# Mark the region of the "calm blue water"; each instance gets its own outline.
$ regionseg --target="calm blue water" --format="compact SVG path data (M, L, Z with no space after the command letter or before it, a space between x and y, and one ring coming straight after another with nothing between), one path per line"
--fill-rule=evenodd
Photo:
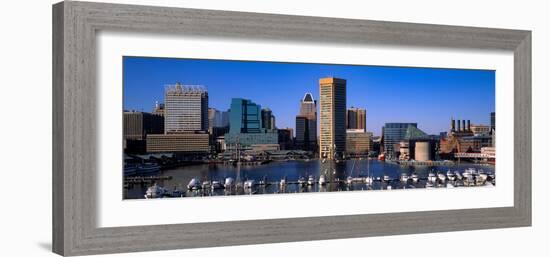
M328 162L324 163L318 160L298 161L277 162L256 166L241 166L239 175L238 168L232 165L199 165L183 167L162 171L160 175L172 176L172 179L157 183L169 190L177 189L186 191L186 186L192 178L198 178L202 181L210 181L217 180L223 182L228 177L236 178L240 177L241 181L252 180L270 183L278 183L282 178L286 177L287 182L297 181L300 177L307 179L311 174L317 181L321 173L325 175L328 181L344 181L348 176L357 177L369 176L380 177L387 175L396 180L390 183L392 189L415 188L421 188L426 186L426 181L421 181L415 185L411 182L404 184L398 181L399 177L403 173L411 174L415 172L422 178L426 178L431 170L438 172L457 171L463 172L467 168L482 169L487 172L494 172L494 166L473 164L469 163L449 166L404 166L373 160L350 160L339 163ZM218 195L283 193L336 191L365 190L387 189L387 183L376 182L370 186L363 183L355 183L350 186L343 183L330 183L326 186L314 185L305 187L295 184L290 184L283 188L277 185L257 186L245 192L231 192L223 189L205 192L187 192L185 196L201 196ZM125 191L125 199L135 199L144 198L144 194L149 185L134 185Z

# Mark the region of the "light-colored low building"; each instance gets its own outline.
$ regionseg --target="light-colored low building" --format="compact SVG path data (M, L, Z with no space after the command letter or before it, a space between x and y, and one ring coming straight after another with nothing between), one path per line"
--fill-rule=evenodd
M146 151L150 153L159 152L183 152L192 153L209 152L209 135L205 133L183 133L179 134L151 134L147 135L146 142Z
M430 156L431 150L430 142L425 142L419 141L415 143L415 160L418 161L427 161L431 160Z
M367 153L372 150L372 132L366 132L362 129L348 129L346 132L346 153Z
M249 148L253 151L279 151L280 149L280 145L278 144L254 144Z

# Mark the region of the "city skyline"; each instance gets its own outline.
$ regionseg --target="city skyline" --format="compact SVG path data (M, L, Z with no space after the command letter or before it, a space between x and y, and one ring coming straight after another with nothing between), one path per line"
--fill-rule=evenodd
M480 70L468 70L339 65L325 64L305 64L240 61L131 57L124 57L124 108L147 112L151 112L156 102L164 102L164 86L178 81L184 84L201 84L208 90L209 100L208 106L223 111L229 109L232 98L243 98L252 100L263 108L269 108L275 117L279 128L295 128L295 118L300 109L300 101L306 92L312 92L314 99L319 99L318 79L327 76L339 77L347 79L347 108L353 107L364 108L368 113L367 130L379 135L384 124L390 122L416 122L423 131L433 135L447 130L450 118L471 120L473 124L490 124L489 112L494 112L495 104L494 71Z

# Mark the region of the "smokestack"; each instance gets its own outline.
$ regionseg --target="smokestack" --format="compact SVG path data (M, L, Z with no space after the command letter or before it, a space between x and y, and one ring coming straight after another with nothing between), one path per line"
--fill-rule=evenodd
M471 127L470 120L467 120L467 131L471 131Z
M453 119L451 119L451 131L455 131L455 120Z
M462 120L462 127L463 131L466 131L465 120Z
M457 120L457 131L461 131L461 125L460 120Z

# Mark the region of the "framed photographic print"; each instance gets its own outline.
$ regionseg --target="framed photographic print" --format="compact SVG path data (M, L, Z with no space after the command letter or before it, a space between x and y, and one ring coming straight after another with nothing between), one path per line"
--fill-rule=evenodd
M512 227L531 226L531 31L264 14L67 1L53 5L53 158L53 250L61 256L235 245Z

